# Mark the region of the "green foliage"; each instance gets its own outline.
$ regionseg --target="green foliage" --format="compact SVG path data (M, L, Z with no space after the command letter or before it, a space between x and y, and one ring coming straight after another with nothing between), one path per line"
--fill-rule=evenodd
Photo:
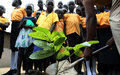
M69 50L70 52L70 50L74 50L74 54L77 56L81 56L79 55L83 52L79 49L85 47L87 47L85 46L89 47L94 44L96 44L100 42L98 41L90 41L75 45L74 47L70 47L68 46L64 47L63 44L66 40L67 38L64 34L63 32L59 32L55 31L51 34L51 32L47 29L39 27L36 27L32 29L36 32L34 32L29 34L29 36L33 37L34 38L38 39L39 40L35 40L33 43L37 46L41 48L43 48L43 50L38 51L32 54L31 54L30 58L33 59L43 59L53 55L56 53L57 53L56 59L58 60L64 57L65 56L69 56L70 54Z
M32 43L35 43L33 44L39 47L44 49L49 50L53 49L51 45L50 44L50 43L40 40L36 40Z
M51 56L56 53L55 52L54 50L41 50L36 52L35 52L32 54L30 56L31 59L43 59Z

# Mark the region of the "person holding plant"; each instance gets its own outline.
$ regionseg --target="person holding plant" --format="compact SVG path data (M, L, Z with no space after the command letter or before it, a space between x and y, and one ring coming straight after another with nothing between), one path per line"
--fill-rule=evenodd
M5 13L5 9L4 6L0 5L0 58L1 60L3 50L4 42L4 30L6 30L6 29L9 25L10 23L8 19L4 17L3 18L3 13Z
M18 48L19 52L18 53L18 60L17 71L17 75L20 75L21 66L22 60L23 62L24 54L27 54L28 57L25 57L26 59L25 63L26 61L25 67L26 65L25 69L27 74L28 72L29 71L27 70L32 69L32 64L30 60L28 60L29 56L29 54L31 54L33 50L32 47L30 50L30 48L32 45L32 43L34 39L33 38L28 36L29 33L33 32L32 28L35 27L36 19L35 17L31 17L32 12L34 11L34 7L33 4L28 4L25 9L26 13L27 13L27 17L23 17L21 21L19 26L20 30L20 32L17 38L16 42L15 47ZM28 53L25 53L26 52Z

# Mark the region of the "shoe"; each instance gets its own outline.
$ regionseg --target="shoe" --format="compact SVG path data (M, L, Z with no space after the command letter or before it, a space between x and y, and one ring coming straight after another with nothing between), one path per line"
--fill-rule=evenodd
M12 75L16 73L18 71L16 70L11 70L11 69L6 73L1 75Z
M16 75L17 71L15 68L12 72L12 75Z

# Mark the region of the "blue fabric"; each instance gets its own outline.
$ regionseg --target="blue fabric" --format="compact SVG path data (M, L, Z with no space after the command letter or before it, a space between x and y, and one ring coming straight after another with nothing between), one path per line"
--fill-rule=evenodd
M33 53L39 51L44 49L38 47L38 46L35 45L34 48Z

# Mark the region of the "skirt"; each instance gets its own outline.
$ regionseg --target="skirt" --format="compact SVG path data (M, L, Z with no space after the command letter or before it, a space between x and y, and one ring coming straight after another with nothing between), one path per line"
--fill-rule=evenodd
M34 39L28 35L30 33L34 31L31 29L27 29L23 28L21 29L16 41L15 47L18 48L27 48L33 43Z

